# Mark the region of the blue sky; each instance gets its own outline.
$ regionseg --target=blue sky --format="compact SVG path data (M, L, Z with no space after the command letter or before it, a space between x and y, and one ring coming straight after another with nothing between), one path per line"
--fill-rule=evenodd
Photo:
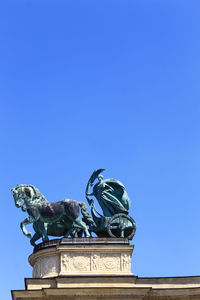
M200 84L200 37L199 1L171 0L105 0L98 1L46 0L7 0L0 3L0 57L1 145L0 149L1 165L0 183L1 213L0 223L1 229L1 274L3 283L2 300L10 299L10 289L24 289L24 277L31 277L31 271L27 259L32 250L28 239L21 234L19 224L27 215L15 207L10 189L21 182L36 185L49 201L56 201L66 198L84 200L84 192L87 181L92 171L98 168L105 168L105 178L113 177L123 182L132 201L130 213L137 223L137 232L133 242L135 246L132 271L139 276L171 276L200 275L199 255L200 251L200 184Z

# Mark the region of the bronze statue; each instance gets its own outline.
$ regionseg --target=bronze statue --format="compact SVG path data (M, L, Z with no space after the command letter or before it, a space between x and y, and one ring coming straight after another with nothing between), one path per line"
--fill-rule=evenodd
M86 195L89 201L91 203L92 200L88 198L89 196L93 196L98 200L99 204L102 209L104 216L110 217L111 216L118 213L123 213L128 214L128 212L130 205L130 200L124 186L121 182L117 180L112 178L110 179L103 179L103 176L99 173L105 170L104 169L100 169L98 170L93 172L93 173L89 180L87 188ZM94 185L92 193L88 193L89 188L93 187L93 183L97 178L98 182Z
M32 245L35 246L35 242L41 238L43 242L48 241L49 240L48 236L80 237L84 234L87 237L91 237L91 233L95 233L99 237L104 237L125 238L132 239L135 233L136 227L135 221L129 216L130 199L123 184L119 181L115 179L103 179L102 173L105 169L99 169L93 172L88 182L86 189L86 199L87 199L91 209L91 216L87 210L87 207L85 203L69 199L65 199L57 202L48 202L38 189L32 185L21 184L12 189L13 196L15 201L15 205L28 213L28 217L22 221L20 225L23 233L29 238ZM33 236L25 227L29 224L33 224L33 228L35 232ZM103 212L99 213L95 208L95 199L97 200Z
M84 203L69 199L65 199L61 201L49 203L41 193L38 189L31 185L22 185L15 186L12 191L15 202L16 207L21 207L21 209L29 214L28 218L21 222L20 226L24 235L30 238L31 245L35 246L35 242L41 237L44 242L49 240L48 235L55 236L76 237L81 236L83 232L87 238L91 236L88 230L87 224L81 219L79 215L81 210L85 220L89 225L94 223L87 211L86 204ZM35 231L34 235L27 231L25 226L32 223Z
M130 239L134 236L136 228L135 221L128 215L128 211L130 206L130 199L127 193L123 184L119 181L113 178L109 179L103 179L103 175L99 175L105 170L103 169L99 169L94 171L91 176L86 187L86 198L88 202L91 207L91 211L95 226L90 225L90 230L96 233L100 237L126 237ZM91 198L92 196L96 198L102 210L103 215L96 210L94 206L95 199ZM93 185L96 180L98 181L93 187ZM88 191L92 188L92 192Z

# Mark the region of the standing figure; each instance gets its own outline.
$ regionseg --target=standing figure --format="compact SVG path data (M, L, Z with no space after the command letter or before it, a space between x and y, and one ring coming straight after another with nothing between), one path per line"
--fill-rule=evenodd
M117 180L112 178L110 179L103 179L103 176L99 174L105 169L100 169L98 170L93 172L92 176L90 178L86 191L86 196L91 205L93 201L93 200L88 198L90 197L88 196L93 196L97 199L105 217L110 217L116 214L121 213L128 214L128 212L130 205L130 199L126 191L124 186L121 182ZM97 178L98 182L94 185L92 193L88 193L89 189L93 186L93 183Z
M98 262L97 264L98 260L98 256L96 254L91 257L92 259L92 268L93 270L97 270L98 266Z
M126 254L125 253L123 257L122 255L121 261L122 259L121 264L122 262L122 270L125 271L126 271L129 266L130 262L130 259L128 255Z
M69 257L65 254L62 258L62 264L64 267L65 271L68 271L69 269Z

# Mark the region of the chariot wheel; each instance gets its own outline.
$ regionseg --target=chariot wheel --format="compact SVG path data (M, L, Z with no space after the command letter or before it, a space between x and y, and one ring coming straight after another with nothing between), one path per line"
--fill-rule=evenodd
M121 213L117 214L116 214L109 219L107 226L107 231L110 237L115 237L120 238L118 237L132 239L135 233L136 229L136 224L134 220L129 216L125 214Z

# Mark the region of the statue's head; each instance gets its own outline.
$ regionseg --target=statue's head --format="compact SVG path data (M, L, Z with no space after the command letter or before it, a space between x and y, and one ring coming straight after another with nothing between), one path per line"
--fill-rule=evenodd
M25 209L25 205L24 207L25 201L28 195L30 196L29 193L28 189L25 189L25 185L17 185L16 187L11 189L11 190L13 194L14 199L16 207L21 207L24 211Z
M103 175L98 175L98 179L100 183L101 182L103 181Z
M32 185L22 184L21 185L17 185L16 187L11 189L15 202L16 207L21 207L23 211L27 210L27 205L31 202L38 200L41 202L45 202L47 201L43 195L41 194L39 190Z

